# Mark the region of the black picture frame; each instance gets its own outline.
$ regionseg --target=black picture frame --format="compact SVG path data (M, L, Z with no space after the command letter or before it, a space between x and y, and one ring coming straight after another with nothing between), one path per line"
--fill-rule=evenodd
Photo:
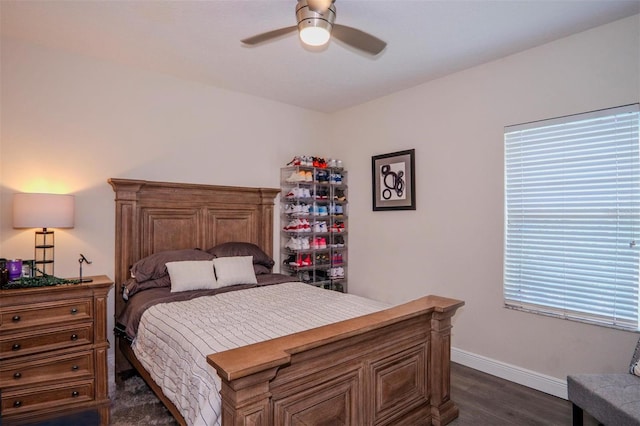
M399 210L416 210L415 181L415 149L412 149L380 155L372 156L372 205L373 211Z

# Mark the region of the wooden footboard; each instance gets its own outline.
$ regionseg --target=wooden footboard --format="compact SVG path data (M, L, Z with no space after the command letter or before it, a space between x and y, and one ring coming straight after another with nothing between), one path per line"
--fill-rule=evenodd
M222 380L223 425L307 425L445 425L458 416L458 410L450 398L450 361L451 317L464 302L435 296L428 296L387 310L256 344L207 356L207 360L216 369Z

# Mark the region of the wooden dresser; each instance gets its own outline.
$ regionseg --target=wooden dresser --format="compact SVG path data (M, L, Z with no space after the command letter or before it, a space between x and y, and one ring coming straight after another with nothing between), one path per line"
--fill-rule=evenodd
M35 288L0 290L0 425L26 424L83 412L93 412L96 421L103 425L109 425L109 407L107 363L107 295L114 282L106 276L92 276L92 283L72 284Z

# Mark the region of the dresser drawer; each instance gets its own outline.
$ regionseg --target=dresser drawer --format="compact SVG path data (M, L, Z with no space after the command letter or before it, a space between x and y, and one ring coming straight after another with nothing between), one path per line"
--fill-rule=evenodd
M30 332L3 334L0 338L0 359L4 359L14 357L27 355L49 350L64 349L68 347L90 344L93 342L93 323L83 323L53 328L42 329Z
M94 398L94 380L85 380L49 385L50 386L33 387L27 390L3 391L1 398L2 416L9 416L17 415L31 411L55 407L56 408L67 405L74 405L83 402L92 401Z
M44 303L19 305L2 309L0 316L0 330L6 331L43 325L49 325L74 321L88 320L92 318L92 298L81 298L83 299L61 300Z
M0 369L0 388L4 389L17 386L23 386L52 381L59 381L73 379L80 379L93 376L94 372L93 357L93 351L82 351L53 356L32 356L27 359L22 358L8 362L4 362Z

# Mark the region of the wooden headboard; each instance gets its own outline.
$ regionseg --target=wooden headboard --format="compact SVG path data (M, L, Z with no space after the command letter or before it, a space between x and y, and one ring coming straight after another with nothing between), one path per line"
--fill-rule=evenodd
M268 255L273 256L273 221L274 199L280 190L272 188L255 188L160 182L110 178L109 182L115 191L115 252L116 318L124 307L121 296L121 286L129 277L129 269L133 263L151 254L166 250L193 248L207 249L221 243L232 241L250 242L260 246Z

